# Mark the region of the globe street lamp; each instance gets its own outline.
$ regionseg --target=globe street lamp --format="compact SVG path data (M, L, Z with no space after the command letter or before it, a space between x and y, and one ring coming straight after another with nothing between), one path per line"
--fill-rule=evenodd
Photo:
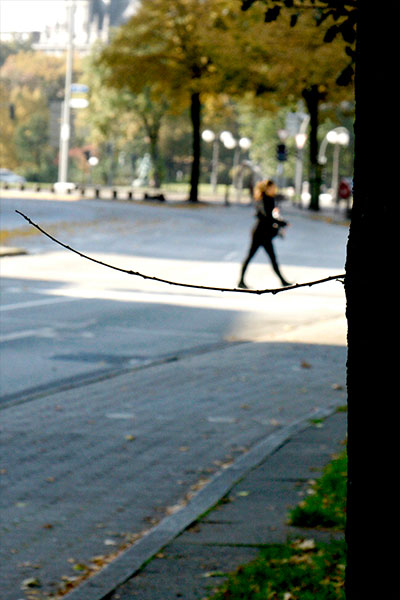
M247 151L251 146L251 141L250 139L246 137L242 137L241 139L240 137L239 144L240 148L241 148L245 151Z

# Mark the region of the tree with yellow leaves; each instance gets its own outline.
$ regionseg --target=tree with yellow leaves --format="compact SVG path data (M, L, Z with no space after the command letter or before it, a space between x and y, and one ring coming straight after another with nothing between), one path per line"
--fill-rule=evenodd
M323 25L320 36L316 35L314 25L305 18L297 29L296 39L289 35L290 24L281 20L267 29L260 18L261 10L242 14L240 0L181 0L171 3L166 0L144 0L131 20L117 31L111 45L104 50L99 60L109 68L105 83L121 90L127 89L134 93L147 89L151 98L159 100L167 98L172 110L179 111L189 106L193 132L193 156L191 178L190 201L196 201L200 169L201 121L201 109L207 97L224 94L238 97L248 93L258 100L262 98L270 108L297 102L300 97L305 99L311 118L310 153L310 179L312 189L318 191L320 176L317 158L318 107L322 99L333 96L337 88L336 79L347 59L340 42L328 46L323 43Z
M311 5L303 10L301 17L293 28L293 12L282 6L279 19L264 22L264 6L256 4L252 9L259 20L259 24L253 26L256 34L250 42L254 48L255 61L254 70L259 69L259 77L253 77L247 81L248 88L253 90L255 102L270 109L285 106L294 106L303 98L310 118L309 137L309 176L311 196L310 209L318 210L322 168L318 162L320 111L321 104L337 106L344 100L354 100L354 91L351 80L346 81L346 86L338 85L338 80L348 64L349 58L346 51L346 44L340 36L328 44L324 42L330 24L322 22L318 28L315 25L315 11ZM263 75L265 79L259 83Z
M235 36L239 37L245 29L241 20L240 3L227 0L177 0L172 3L167 0L143 0L138 11L129 22L119 29L111 43L102 53L101 62L109 67L109 74L106 79L107 84L119 89L138 93L146 89L153 100L167 101L171 111L178 113L189 107L193 133L193 154L189 201L198 201L198 185L200 172L201 126L201 108L205 97L226 91L237 79L232 75L230 83L226 66L230 65L237 72L242 69L240 55L241 44L235 43ZM240 29L234 26L240 22Z
M12 169L23 170L25 175L49 179L55 170L55 160L54 153L49 144L49 105L51 101L60 100L63 95L64 85L65 61L61 58L30 50L24 50L9 55L0 69L0 82L2 129L1 144L0 148L3 164ZM13 106L12 113L9 112L9 106Z

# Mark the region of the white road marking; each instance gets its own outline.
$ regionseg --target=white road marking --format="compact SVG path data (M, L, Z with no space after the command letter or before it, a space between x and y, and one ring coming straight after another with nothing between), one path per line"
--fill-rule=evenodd
M0 306L0 311L4 312L6 311L10 311L28 308L33 308L37 306L42 306L60 303L63 302L68 302L78 300L81 298L69 297L58 297L56 298L47 298L40 300L36 300Z
M47 328L36 329L19 331L3 335L0 336L0 343L3 343L16 340L23 339L31 337L53 337L56 335L55 331L51 328L47 327Z

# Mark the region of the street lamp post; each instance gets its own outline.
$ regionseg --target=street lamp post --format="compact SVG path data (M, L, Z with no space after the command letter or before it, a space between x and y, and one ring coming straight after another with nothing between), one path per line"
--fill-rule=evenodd
M296 163L295 180L295 197L296 201L301 208L302 205L302 188L303 166L303 152L305 144L307 140L307 134L300 132L295 135L295 141L297 149Z
M251 145L251 141L248 137L243 137L239 139L238 146L238 152L236 169L239 164L240 160L240 149L244 151L248 151ZM241 169L239 173L237 173L235 180L236 190L236 197L238 203L240 200L243 184L243 170Z
M202 138L205 142L209 143L213 143L212 159L212 163L210 181L212 188L213 193L215 194L217 189L218 170L219 152L219 138L215 135L213 131L208 129L203 131Z
M88 160L90 172L90 184L93 184L93 167L95 167L98 165L99 161L99 160L97 156L90 156Z
M68 35L67 48L65 85L64 99L62 109L62 119L60 131L59 169L58 172L58 183L61 187L67 183L68 169L68 159L70 136L70 105L73 63L74 41L74 24L75 2L72 0L67 3L67 13Z
M233 164L232 167L232 184L236 191L236 200L239 201L240 195L240 179L238 176L238 168L240 161L240 154L241 150L247 150L251 147L251 142L249 138L245 137L236 140L230 132L226 131L221 133L220 138L226 148L234 150Z
M202 139L208 143L213 143L212 165L210 181L212 186L213 193L216 193L218 173L219 149L219 140L223 143L224 147L230 150L235 150L233 160L233 165L232 182L237 191L238 199L240 195L240 185L241 181L237 174L237 170L240 160L240 151L242 150L246 151L250 148L251 142L249 138L243 137L238 140L234 138L231 132L227 131L223 131L219 134L216 135L212 130L207 129L202 132Z
M350 138L348 130L344 127L337 127L327 133L321 144L318 159L319 163L322 165L326 164L327 160L325 152L328 143L334 145L332 172L332 181L331 185L332 191L332 197L335 203L337 202L338 187L339 179L339 160L340 146L347 146Z
M231 150L236 149L237 143L230 131L223 131L219 136L225 148ZM225 200L225 204L228 205L229 203L229 183L226 187ZM235 164L237 160L237 154L235 151L233 159L233 164L232 183L235 171Z

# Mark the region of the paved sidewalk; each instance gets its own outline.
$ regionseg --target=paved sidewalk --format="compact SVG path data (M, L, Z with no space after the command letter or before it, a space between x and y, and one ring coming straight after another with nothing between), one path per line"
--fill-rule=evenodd
M338 411L322 422L322 427L309 423L305 430L297 433L252 470L229 491L213 510L197 521L158 553L154 559L138 574L116 590L109 600L172 600L180 597L186 600L200 600L223 581L224 575L256 557L259 545L284 542L289 538L329 539L333 533L303 530L286 525L288 510L299 503L309 487L309 480L318 477L321 469L330 459L332 455L342 449L346 434L346 414Z
M346 412L325 410L320 412L321 419L308 419L297 422L265 440L235 463L235 468L217 477L182 510L161 522L153 531L103 571L67 596L66 600L172 600L180 597L186 600L201 600L223 581L226 574L256 557L260 545L283 542L290 538L328 539L341 533L309 531L287 525L288 510L298 504L307 492L311 479L316 479L333 454L342 450L346 435ZM133 575L126 579L129 570Z

